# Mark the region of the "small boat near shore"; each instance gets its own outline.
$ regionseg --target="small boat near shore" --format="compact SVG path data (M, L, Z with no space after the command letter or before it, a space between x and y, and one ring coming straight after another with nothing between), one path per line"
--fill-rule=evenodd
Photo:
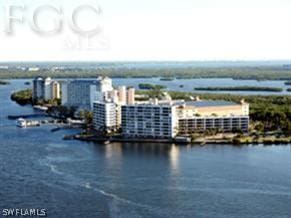
M22 118L19 118L16 122L16 126L21 128L32 127L40 126L40 121L32 120L26 120Z
M36 105L32 107L36 110L43 111L47 111L48 109L48 107L37 105Z

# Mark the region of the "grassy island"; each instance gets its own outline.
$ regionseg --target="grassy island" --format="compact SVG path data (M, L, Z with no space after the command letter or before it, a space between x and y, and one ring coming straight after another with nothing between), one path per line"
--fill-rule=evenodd
M43 100L35 101L33 99L32 89L26 89L24 90L23 90L12 93L10 97L11 99L12 100L21 105L26 105L30 104L31 105L48 106L57 106L61 104L61 100L59 99L54 99L47 101Z
M0 85L6 85L10 84L10 83L6 81L0 80Z
M285 81L285 85L291 85L291 81L287 81L286 83Z
M140 84L139 85L139 89L144 90L158 90L165 89L168 87L161 85L156 85L144 83Z
M161 80L159 81L173 81L174 79L175 78L168 77L164 77L159 79Z
M256 91L273 92L282 92L283 90L282 88L270 87L265 87L247 86L238 86L236 87L200 87L194 88L194 90L201 91L253 91L258 92Z
M16 92L14 92L11 96L11 100L15 101L16 102L21 105L33 104L32 94L32 90L30 89L25 89L27 90L23 90Z

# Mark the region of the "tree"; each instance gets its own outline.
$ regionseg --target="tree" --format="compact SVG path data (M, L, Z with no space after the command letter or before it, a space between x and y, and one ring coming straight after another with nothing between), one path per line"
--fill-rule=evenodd
M79 113L80 118L84 120L85 120L85 122L87 126L92 124L93 122L93 113L91 111L85 110L81 110Z

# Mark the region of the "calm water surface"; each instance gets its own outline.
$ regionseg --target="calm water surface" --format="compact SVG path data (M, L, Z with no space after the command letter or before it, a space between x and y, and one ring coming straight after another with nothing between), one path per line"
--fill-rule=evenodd
M23 114L32 112L31 107L21 107L16 105L9 100L9 95L12 91L24 88L23 81L18 80L7 86L0 86L0 204L1 214L3 208L47 208L48 217L99 217L103 218L112 217L154 217L237 217L241 218L256 217L266 218L281 217L291 217L291 146L253 146L235 147L223 145L219 146L193 147L179 147L174 145L118 144L102 145L62 140L63 135L73 133L70 131L50 132L51 126L29 129L20 129L15 127L14 122L6 119L7 114Z

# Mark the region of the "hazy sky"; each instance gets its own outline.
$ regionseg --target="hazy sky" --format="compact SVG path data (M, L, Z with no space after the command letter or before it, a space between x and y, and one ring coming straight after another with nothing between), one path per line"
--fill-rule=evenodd
M25 20L24 24L15 23L14 28L14 34L7 36L4 32L4 18L5 14L1 11L0 25L1 29L0 38L0 61L61 60L93 60L97 61L132 60L260 60L291 59L291 0L285 0L143 0L101 0L97 2L80 0L45 0L41 1L27 0L16 1L10 0L1 0L0 4L1 8L9 3L24 4L27 10L23 13L19 10L13 15L19 17L23 16ZM32 31L28 23L32 16L36 4L48 4L62 7L64 12L64 27L61 33L51 36L41 36ZM70 29L67 21L71 16L70 10L86 2L94 6L100 6L102 14L98 16L89 10L82 10L77 17L77 22L81 27L88 28L98 25L103 30L90 39L89 46L85 38L80 38ZM53 26L53 21L56 15L53 11L47 11L39 14L38 21L40 26L49 29ZM79 39L81 44L76 44Z

